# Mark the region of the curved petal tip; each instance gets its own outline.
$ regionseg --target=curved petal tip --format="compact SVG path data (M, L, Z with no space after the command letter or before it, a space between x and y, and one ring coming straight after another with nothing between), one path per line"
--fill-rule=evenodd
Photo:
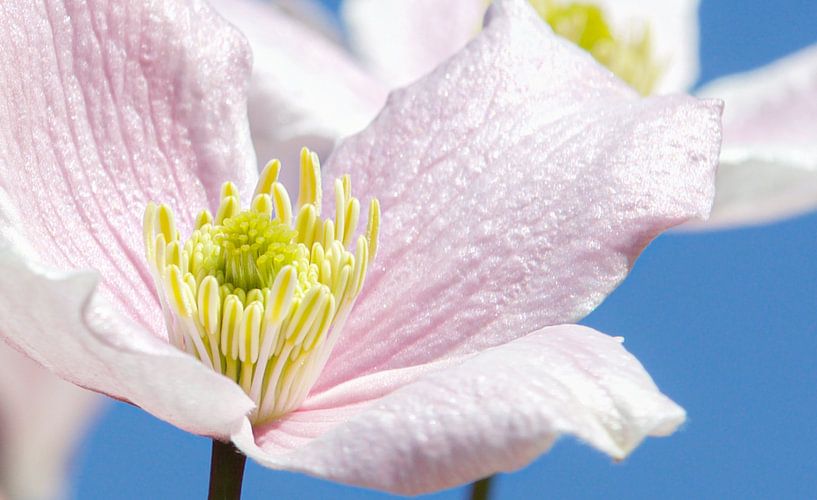
M518 469L549 449L558 436L572 435L619 460L627 455L647 436L670 435L685 419L684 410L660 393L646 371L619 341L583 326L565 325L545 329L471 357L405 371L402 386L386 395L366 401L362 396L397 376L391 371L369 378L367 384L342 387L333 399L336 406L298 412L271 426L253 431L247 425L232 439L243 452L265 466L299 471L345 483L403 494L417 494L452 487L501 471Z
M226 437L235 432L254 405L236 384L208 369L196 359L160 340L113 308L97 292L98 276L90 272L68 272L56 271L34 264L10 247L0 248L0 334L11 345L65 379L78 385L132 403L186 431L204 435ZM22 285L26 293L16 292Z

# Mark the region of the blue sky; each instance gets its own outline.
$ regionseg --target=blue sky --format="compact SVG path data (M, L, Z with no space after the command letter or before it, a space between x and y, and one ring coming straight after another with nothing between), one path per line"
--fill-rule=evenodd
M775 225L707 234L673 234L660 237L643 253L630 277L585 323L609 334L626 336L626 347L638 357L664 391L687 409L690 418L683 429L670 438L649 440L622 464L613 464L610 459L571 439L561 440L551 452L520 471L498 477L494 498L807 498L817 493L817 215L811 214ZM204 498L206 494L210 441L184 433L128 405L113 402L95 426L81 451L74 469L74 495L79 498ZM701 82L735 71L750 69L817 41L817 1L703 0L701 11ZM341 486L295 474L273 471L248 463L244 499L279 498L389 498L383 494ZM444 499L464 497L460 488L427 497Z

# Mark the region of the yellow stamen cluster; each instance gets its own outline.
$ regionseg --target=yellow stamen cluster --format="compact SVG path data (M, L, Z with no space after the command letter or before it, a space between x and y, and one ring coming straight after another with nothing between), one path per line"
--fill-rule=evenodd
M281 165L277 160L270 162L261 174L249 209L242 210L237 187L231 183L224 184L215 218L206 210L200 213L191 236L182 244L170 207L149 203L144 214L145 253L163 305L170 341L216 371L236 381L257 405L251 417L254 422L269 421L296 409L305 398L327 360L340 329L361 290L368 267L376 254L380 212L376 198L370 202L367 232L355 238L360 212L360 202L352 196L349 175L335 181L335 219L320 219L321 201L320 165L317 155L303 148L301 155L301 181L297 207L294 211L285 187L277 180ZM356 240L354 254L347 249Z
M603 11L597 6L586 3L560 3L553 0L529 0L542 18L551 26L555 33L568 39L587 51L599 62L643 95L647 95L652 92L663 70L662 65L654 60L649 28L643 29L641 33L628 39L624 39L614 34L608 24Z

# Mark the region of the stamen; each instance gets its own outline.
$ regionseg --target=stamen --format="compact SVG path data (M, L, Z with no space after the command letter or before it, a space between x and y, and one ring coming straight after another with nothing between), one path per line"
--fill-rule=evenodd
M234 380L258 405L250 417L255 422L269 421L296 409L306 397L325 364L339 331L332 326L343 323L362 288L366 272L377 250L380 210L376 199L370 203L366 233L357 237L354 254L348 248L357 233L361 204L352 195L349 175L335 182L335 219L320 219L320 165L318 156L304 148L301 153L301 182L295 214L287 190L277 180L281 165L276 159L268 164L260 175L249 209L241 210L239 190L232 182L223 184L215 218L206 210L199 212L191 236L182 243L171 209L165 205L147 204L144 220L145 253L164 309L170 341L217 372Z
M292 221L292 208L289 196L283 184L277 182L273 184L273 196L276 219L284 225L291 225Z
M203 210L203 211L199 213L196 219L195 224L195 228L198 229L207 224L212 224L213 220L211 213L207 210Z
M315 208L317 213L320 213L321 207L321 197L322 193L321 186L320 165L318 157L314 152L309 152L305 147L301 151L301 166L300 173L301 177L298 201L298 209L302 208L306 204L312 204Z
M279 160L276 159L269 162L262 171L258 180L254 195L263 194L271 194L272 190L272 185L277 181L281 168L281 164Z

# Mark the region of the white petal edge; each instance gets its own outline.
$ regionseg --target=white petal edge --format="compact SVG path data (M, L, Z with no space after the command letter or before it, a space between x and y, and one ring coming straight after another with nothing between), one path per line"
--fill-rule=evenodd
M241 423L254 404L235 383L207 368L195 358L160 340L125 316L112 309L96 290L99 275L90 271L61 271L44 268L26 258L17 250L0 241L0 316L4 321L0 335L13 347L72 383L134 404L154 415L188 432L215 437L227 437L240 428Z
M664 436L673 433L685 419L685 411L661 393L639 362L621 346L621 341L583 326L563 325L543 329L527 336L458 361L446 360L393 392L363 405L349 393L335 399L352 401L351 409L334 408L345 417L314 439L291 450L275 449L270 452L258 446L247 422L232 441L248 456L268 467L299 471L336 481L403 494L417 494L454 486L495 473L520 468L548 449L560 435L572 435L615 458L624 458L647 436ZM389 378L389 371L370 377L367 384L352 380L353 389L337 387L339 393L378 389L381 376ZM321 399L333 400L326 392Z
M726 102L724 113L724 143L716 185L717 191L711 219L705 224L694 224L693 228L711 229L771 222L817 208L817 127L814 120L817 115L817 45L813 45L751 72L727 76L710 83L700 90L700 96L716 96Z

